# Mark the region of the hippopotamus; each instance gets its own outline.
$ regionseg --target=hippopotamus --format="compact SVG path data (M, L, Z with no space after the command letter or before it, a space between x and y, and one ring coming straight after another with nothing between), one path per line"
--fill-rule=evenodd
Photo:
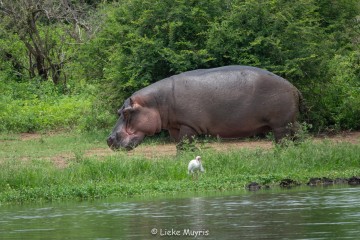
M290 136L294 134L298 114L302 98L298 89L285 79L268 71L254 67L234 65L209 69L202 69L189 71L163 79L133 93L118 111L119 118L107 141L108 146L113 150L120 149L131 150L140 144L146 136L150 136L163 130L168 130L171 138L178 142L199 135L209 135L224 138L240 138L273 131L276 143L280 142L286 135Z

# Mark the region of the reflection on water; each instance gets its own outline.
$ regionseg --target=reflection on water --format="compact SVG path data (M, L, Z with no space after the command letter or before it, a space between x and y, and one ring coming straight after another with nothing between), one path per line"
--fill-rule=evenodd
M245 192L208 196L203 196L147 200L105 201L73 203L51 204L44 206L0 206L0 239L166 239L170 238L175 239L242 239L359 239L360 233L360 187L346 187L308 188L303 188L288 190L271 190L256 192Z

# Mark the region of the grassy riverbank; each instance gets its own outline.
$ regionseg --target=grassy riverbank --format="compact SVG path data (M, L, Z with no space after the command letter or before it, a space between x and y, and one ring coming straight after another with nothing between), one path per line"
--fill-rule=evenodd
M284 148L275 147L268 149L261 148L253 149L238 149L226 151L216 151L210 148L204 148L198 152L185 152L178 155L158 156L150 159L140 154L131 154L120 152L101 156L85 154L86 150L98 147L106 148L102 139L105 135L101 133L94 134L76 135L57 134L50 136L41 136L35 139L21 140L13 136L1 136L0 145L0 203L17 203L33 201L50 201L70 199L89 199L122 196L173 194L189 192L218 191L244 189L248 183L253 182L270 185L278 185L282 179L289 178L304 184L312 177L345 178L360 174L360 144L342 143L336 143L329 141L307 141L298 145ZM188 161L197 155L202 155L205 171L196 182L186 172ZM60 166L56 163L56 159L61 157L66 158L66 166ZM147 143L159 148L155 143Z

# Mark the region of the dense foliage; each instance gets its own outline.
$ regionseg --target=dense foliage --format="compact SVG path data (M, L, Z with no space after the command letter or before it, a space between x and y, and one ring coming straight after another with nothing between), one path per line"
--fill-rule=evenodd
M267 69L291 81L304 95L309 110L304 119L313 125L315 130L346 129L360 129L360 2L356 0L274 0L270 1L254 0L212 0L206 1L186 0L171 0L74 1L52 0L51 4L64 7L63 3L70 4L67 8L78 14L78 18L48 16L40 9L53 9L40 0L27 1L41 6L35 22L38 32L23 32L21 23L9 25L12 19L4 4L0 4L0 113L1 131L30 131L69 126L70 125L84 129L106 126L110 122L109 113L121 105L123 99L136 90L163 78L188 70L215 67L234 64L255 66ZM36 48L36 42L43 49L49 49L45 64L51 73L46 76L34 66L34 57L30 47ZM66 112L61 120L61 115L51 118L53 111ZM52 64L59 65L60 69L51 72ZM54 83L53 90L49 92L49 83ZM24 21L25 26L30 21ZM48 117L41 117L49 113Z

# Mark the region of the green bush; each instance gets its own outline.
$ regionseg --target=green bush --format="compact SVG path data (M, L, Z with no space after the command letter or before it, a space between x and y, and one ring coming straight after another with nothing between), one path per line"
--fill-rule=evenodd
M109 129L113 126L116 121L117 114L112 114L106 107L96 101L94 101L91 105L89 109L87 109L86 115L81 117L80 124L79 122L78 128L79 130L86 131L91 131L105 129Z
M43 83L39 86L31 82L19 83L10 83L0 82L1 87L5 90L5 94L0 97L0 131L26 132L30 132L53 129L70 129L77 125L81 120L83 115L88 114L91 104L90 99L77 95L70 96L60 94L56 88L52 83Z
M81 99L74 97L69 97L65 96L65 97L50 101L42 101L37 99L31 100L13 100L5 102L2 101L0 107L1 111L0 116L0 131L30 132L53 129L71 129L79 123L79 117L87 113L91 103L87 100Z
M353 52L348 55L335 55L333 59L329 63L329 74L331 77L327 83L317 85L315 89L313 90L315 94L314 99L318 101L311 104L314 106L313 113L313 118L316 118L323 123L321 125L338 130L343 129L360 129L360 123L359 119L360 113L360 53Z
M84 54L81 60L86 72L92 74L87 76L89 81L96 79L101 82L103 88L101 97L113 108L119 107L124 99L137 90L165 77L188 70L201 67L209 67L214 59L210 56L205 47L207 30L214 19L219 16L226 6L222 1L215 0L204 2L179 0L181 1L160 1L126 0L108 7L105 11L108 17L104 26L95 39L83 48ZM94 64L94 59L100 64Z
M360 79L358 67L359 59L359 51L356 40L360 34L357 18L360 12L359 2L354 0L348 1L317 1L311 0L293 1L277 0L273 1L237 0L227 2L214 0L206 2L192 1L182 1L129 0L106 6L107 17L104 26L95 39L83 48L86 59L82 59L85 72L91 73L91 78L101 82L103 88L101 98L113 109L118 108L124 99L135 91L156 81L187 70L214 67L233 64L250 65L267 69L286 78L299 88L309 105L311 111L307 115L307 119L313 126L315 131L331 128L346 129L359 129L358 118L358 83ZM94 64L93 58L99 65Z

